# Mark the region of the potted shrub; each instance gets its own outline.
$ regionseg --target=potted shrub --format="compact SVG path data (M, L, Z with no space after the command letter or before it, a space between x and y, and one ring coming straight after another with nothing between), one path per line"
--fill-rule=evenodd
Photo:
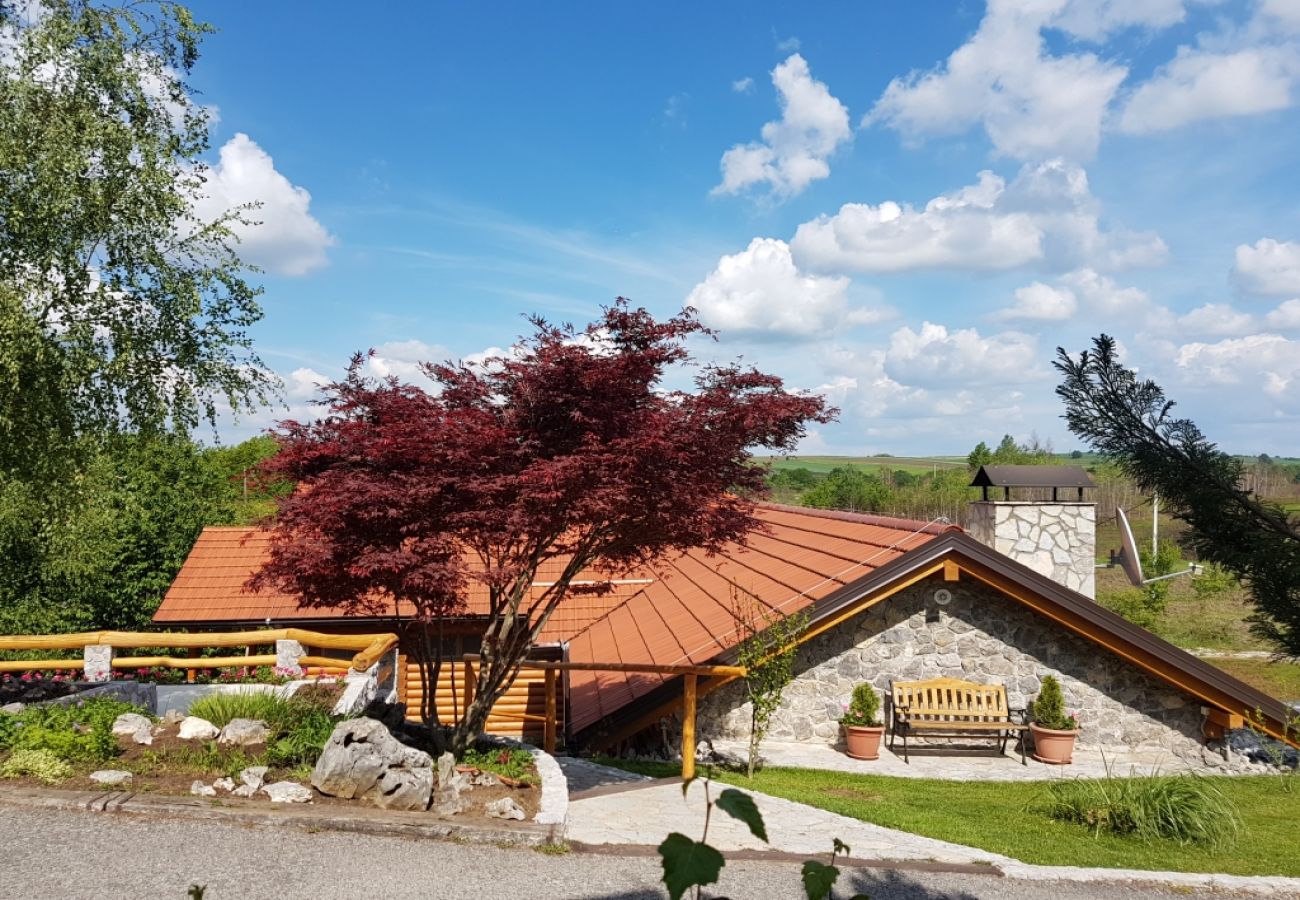
M873 760L879 758L879 747L884 728L879 719L880 700L875 690L870 684L863 683L855 686L850 704L846 708L840 722L844 729L848 756L858 759Z
M1079 732L1078 721L1075 715L1064 710L1064 697L1058 680L1052 674L1043 678L1041 691L1032 704L1032 720L1029 727L1034 741L1033 758L1045 763L1059 765L1071 763L1075 740Z

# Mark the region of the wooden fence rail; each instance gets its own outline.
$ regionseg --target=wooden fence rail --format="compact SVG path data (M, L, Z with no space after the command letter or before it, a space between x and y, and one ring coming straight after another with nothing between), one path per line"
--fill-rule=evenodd
M274 644L279 641L293 641L305 647L355 651L350 661L322 656L302 655L296 657L299 665L346 668L364 672L398 644L398 637L391 633L357 634L330 634L295 628L281 628L228 632L179 633L105 631L50 635L0 636L0 651L83 649L83 659L29 660L0 660L0 671L82 669L86 664L86 649L94 647L107 647L114 651L110 661L113 667L148 667L159 666L182 669L277 665L277 656L267 654L219 657L115 656L115 650L157 647L198 649L242 646L251 647Z

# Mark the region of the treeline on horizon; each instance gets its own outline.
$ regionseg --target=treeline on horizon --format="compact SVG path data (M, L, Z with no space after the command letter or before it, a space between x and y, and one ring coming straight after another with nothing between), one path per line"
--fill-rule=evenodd
M922 472L914 471L915 467L892 466L887 463L855 464L848 458L825 473L798 465L797 457L771 469L768 479L773 501L817 508L877 514L923 520L942 518L965 525L971 501L979 497L979 490L969 486L974 473L982 465L1079 465L1089 472L1098 488L1087 498L1096 502L1098 522L1114 519L1116 506L1128 510L1150 503L1150 498L1109 462L1078 450L1058 455L1049 445L1033 437L1021 443L1007 434L993 449L981 440L965 458L966 464ZM1285 503L1300 499L1300 460L1276 460L1266 454L1242 458L1247 463L1245 488L1267 498ZM887 459L883 454L872 460Z

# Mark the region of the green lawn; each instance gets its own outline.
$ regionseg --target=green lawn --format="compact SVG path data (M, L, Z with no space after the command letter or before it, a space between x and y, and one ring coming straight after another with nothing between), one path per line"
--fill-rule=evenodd
M1239 659L1210 657L1205 660L1272 697L1286 701L1300 701L1300 664L1283 661L1276 662L1265 659Z
M873 473L882 468L906 471L915 474L927 474L936 469L946 469L965 467L965 463L940 458L880 456L870 457L804 456L784 457L760 457L758 462L770 462L775 470L804 468L814 473L825 474L838 467L846 467L860 469Z
M1108 835L1094 836L1086 827L1053 821L1044 813L1045 789L1042 783L994 782L955 782L852 774L819 770L773 768L760 771L751 782L738 772L713 772L715 779L887 827L987 850L1034 864L1082 866L1238 874L1300 876L1296 829L1300 806L1300 785L1283 777L1244 777L1215 779L1236 804L1245 829L1236 846L1216 853L1167 841L1145 841ZM680 771L676 765L599 760L604 763L659 777L671 777Z

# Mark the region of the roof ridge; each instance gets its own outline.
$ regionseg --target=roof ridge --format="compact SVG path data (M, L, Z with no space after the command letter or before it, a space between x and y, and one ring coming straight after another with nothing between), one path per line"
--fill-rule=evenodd
M757 501L757 507L783 512L877 526L898 528L933 534L965 531L960 526L937 519L926 522L920 520L853 512L783 504L767 501Z

